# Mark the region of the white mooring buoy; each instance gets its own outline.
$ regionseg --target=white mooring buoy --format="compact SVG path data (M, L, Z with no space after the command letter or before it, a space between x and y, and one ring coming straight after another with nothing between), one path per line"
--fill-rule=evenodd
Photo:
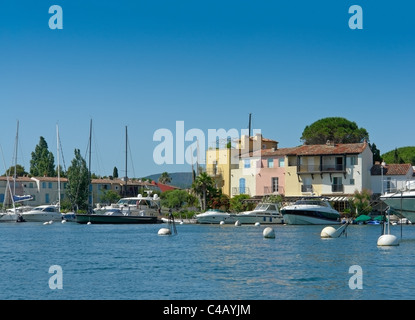
M260 222L256 222L255 225L256 226L260 226Z
M239 220L238 219L235 223L235 226L241 226L241 224Z
M275 233L273 229L274 228L268 227L267 227L263 230L263 234L264 238L275 238Z
M347 229L348 224L346 223L338 228L338 229L333 228L335 227L329 226L325 227L321 232L320 236L322 237L320 238L336 238L338 237L345 232L346 227Z
M171 230L168 228L162 228L158 231L158 235L171 235Z
M391 234L384 234L379 237L377 243L378 246L398 246L399 244L399 239L395 236Z
M226 223L224 221L220 221L220 225L224 225Z

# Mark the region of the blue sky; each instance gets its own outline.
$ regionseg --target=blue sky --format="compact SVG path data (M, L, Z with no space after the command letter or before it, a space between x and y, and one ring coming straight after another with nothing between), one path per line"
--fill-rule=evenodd
M166 128L175 133L176 121L184 121L185 131L196 127L207 133L208 129L247 129L248 115L252 112L253 128L260 129L264 136L279 141L279 147L291 147L301 143L300 138L304 127L324 117L340 116L355 122L369 131L370 139L383 153L398 147L415 145L413 130L415 91L415 5L407 1L394 2L359 0L355 2L345 1L218 1L214 0L138 1L19 1L3 0L0 5L0 104L2 116L0 143L8 166L12 162L17 119L20 123L18 161L29 171L31 154L41 137L45 137L51 151L56 155L56 126L58 122L66 166L70 165L75 147L86 155L89 132L89 121L93 119L92 171L101 175L110 175L115 165L123 176L125 151L124 140L125 126L128 126L130 150L128 175L138 177L161 172L190 171L190 165L156 165L153 159L153 151L160 142L152 141L155 130ZM359 4L363 10L363 30L351 30L348 25L350 5ZM63 30L49 29L49 7L56 4L63 8Z

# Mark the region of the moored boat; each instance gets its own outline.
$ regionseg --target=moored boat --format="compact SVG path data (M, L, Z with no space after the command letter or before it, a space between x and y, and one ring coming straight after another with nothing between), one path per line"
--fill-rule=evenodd
M131 215L121 212L123 211L118 209L114 209L106 212L102 214L76 214L76 222L81 224L85 224L89 223L94 224L154 224L162 222L156 216L144 215Z
M386 203L389 207L392 214L396 213L398 215L402 216L407 219L411 222L415 222L415 181L411 181L406 184L405 189L392 193L388 193L381 195L380 199Z
M210 209L204 213L198 214L195 217L198 223L205 224L219 224L223 221L226 224L231 224L236 222L236 220L232 214L216 209Z
M281 211L285 223L289 224L298 225L316 224L323 225L336 224L340 224L340 213L331 206L327 199L323 198L313 197L308 198L304 198L295 202L293 205L289 205L282 208Z
M39 222L58 221L62 221L62 215L59 210L59 206L57 205L43 205L33 208L32 210L21 213L21 215L26 222Z
M254 210L242 212L235 215L234 214L234 218L242 224L254 224L258 222L262 224L283 224L283 218L282 214L278 211L278 205L274 203L259 203Z

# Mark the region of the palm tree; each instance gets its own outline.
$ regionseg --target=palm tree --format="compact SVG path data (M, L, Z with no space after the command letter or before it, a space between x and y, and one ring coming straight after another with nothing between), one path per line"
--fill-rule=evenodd
M198 195L201 206L201 211L206 211L207 196L208 192L214 188L214 183L213 179L205 172L201 172L196 178L192 185L192 189L195 194Z
M159 176L158 182L164 184L170 183L172 179L171 178L169 174L167 173L169 172L163 172L160 177Z

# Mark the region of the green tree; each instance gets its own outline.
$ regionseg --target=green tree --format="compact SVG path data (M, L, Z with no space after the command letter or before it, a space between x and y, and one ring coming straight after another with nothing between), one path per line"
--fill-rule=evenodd
M356 123L340 117L327 117L319 120L308 126L306 126L302 134L301 139L306 145L319 144L324 144L328 141L336 143L358 143L363 141L364 139L369 140L369 135L366 129L358 127Z
M196 178L192 184L191 190L199 197L200 206L202 211L206 211L207 205L207 198L210 191L211 193L214 188L214 182L212 178L205 172L201 172Z
M101 202L109 204L118 202L119 201L121 197L116 191L110 190L105 190L101 196L100 195Z
M404 147L396 148L382 155L383 160L388 164L395 163L411 163L414 167L415 163L415 147L413 146L406 146L408 147Z
M170 183L172 179L171 178L169 174L167 173L169 172L163 172L160 177L159 176L158 182L164 184Z
M113 178L118 178L119 177L118 172L118 171L117 167L114 167L113 172Z
M2 175L5 176L7 175L11 177L14 176L15 172L15 167L16 169L16 175L17 177L21 177L25 175L27 175L27 173L22 165L18 164L16 166L12 166Z
M377 150L376 144L372 143L374 144L369 144L369 146L372 152L373 156L373 163L378 162L382 162L383 159L382 158L380 154L380 150L378 148Z
M237 195L230 199L230 210L233 212L238 212L247 211L253 209L254 205L246 201L246 200L250 199L250 196L246 194L239 194L241 195Z
M35 148L35 151L31 153L30 168L30 174L33 176L45 176L52 177L56 176L54 161L54 157L52 153L48 149L47 143L41 135L39 143Z
M160 196L162 206L167 207L173 209L179 209L183 207L189 200L189 195L187 191L183 190L171 190L163 192Z
M85 210L88 209L88 205L89 187L91 181L90 174L87 167L85 159L81 155L79 149L75 149L74 154L76 155L72 161L70 166L67 171L68 182L68 186L67 193L74 207L76 207L81 210Z
M352 204L355 210L356 216L358 216L362 214L368 214L372 211L371 202L370 203L371 197L371 191L366 189L364 189L360 192L357 190L354 192L352 200Z

